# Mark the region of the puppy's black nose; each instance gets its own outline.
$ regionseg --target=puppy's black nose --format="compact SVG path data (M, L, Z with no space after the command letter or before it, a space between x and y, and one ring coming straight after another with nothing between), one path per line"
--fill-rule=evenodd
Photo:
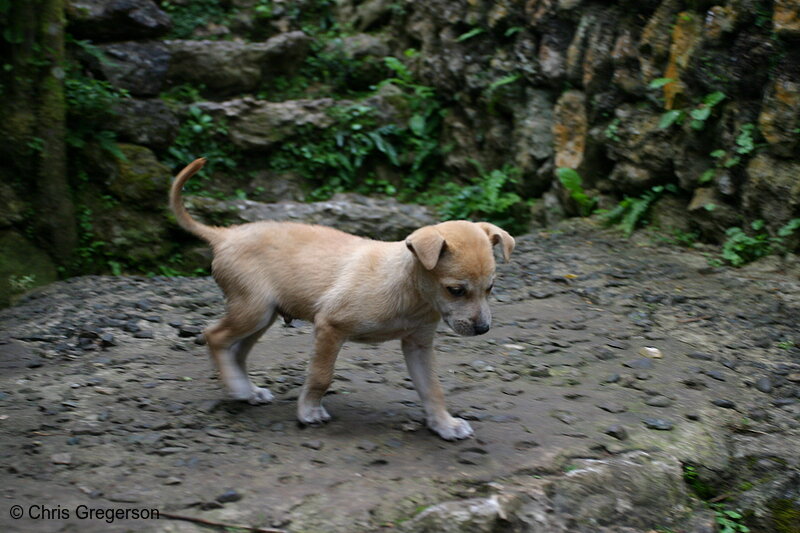
M473 329L476 335L480 335L485 333L490 330L490 325L486 323L481 323L483 324L474 324Z

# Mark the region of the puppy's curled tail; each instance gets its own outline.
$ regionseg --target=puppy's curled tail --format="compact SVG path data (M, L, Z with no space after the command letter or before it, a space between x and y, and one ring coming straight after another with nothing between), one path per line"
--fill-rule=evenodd
M214 227L205 225L192 218L183 204L182 193L182 188L187 181L203 167L206 162L206 158L198 158L188 165L178 174L173 183L170 190L169 199L170 207L176 217L178 224L186 230L196 235L213 244L219 235L221 228Z

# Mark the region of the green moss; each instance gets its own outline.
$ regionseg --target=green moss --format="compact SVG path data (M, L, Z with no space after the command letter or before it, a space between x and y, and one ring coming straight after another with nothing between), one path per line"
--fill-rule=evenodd
M776 532L781 533L800 533L800 508L794 500L786 499L777 499L769 502L768 506L772 513L772 517Z
M57 279L57 272L54 264L48 255L18 233L13 231L1 231L0 236L0 307L4 307L10 304L14 297L36 286L47 284Z

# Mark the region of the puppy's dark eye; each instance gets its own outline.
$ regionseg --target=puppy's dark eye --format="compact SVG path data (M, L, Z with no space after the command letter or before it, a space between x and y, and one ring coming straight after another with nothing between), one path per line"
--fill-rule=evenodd
M449 293L453 296L458 297L464 296L466 294L466 290L465 287L461 286L448 286L447 289Z

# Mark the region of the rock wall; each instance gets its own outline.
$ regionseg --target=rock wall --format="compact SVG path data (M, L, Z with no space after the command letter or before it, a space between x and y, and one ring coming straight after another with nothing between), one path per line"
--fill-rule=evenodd
M586 186L598 195L637 196L656 184L676 183L679 187L680 207L707 238L717 239L726 227L761 217L773 230L800 214L800 169L798 145L800 138L800 20L796 2L733 0L727 2L539 0L518 1L441 1L407 2L405 14L391 26L401 45L420 48L415 70L427 82L453 96L453 105L443 136L457 145L446 161L453 169L468 169L468 159L478 154L487 167L512 161L523 170L529 193L555 195L570 209L553 174L554 167L578 169ZM666 113L680 119L665 127ZM500 80L515 80L498 87ZM717 209L703 208L713 202Z
M526 197L554 196L568 213L576 214L553 172L561 166L578 170L589 193L601 197L601 205L612 205L624 196L638 196L655 185L673 183L679 186L679 207L706 238L718 239L727 227L762 217L772 231L800 214L800 163L797 159L800 129L800 16L796 4L786 1L731 0L727 2L542 0L516 1L345 1L330 8L345 36L336 42L352 59L370 66L387 54L401 58L409 47L421 52L406 62L421 82L434 87L448 108L440 143L452 146L443 163L453 177L475 174L474 158L488 169L512 163L522 171ZM312 37L300 29L298 13L290 14L287 3L273 2L265 39L251 42L257 22L253 1L234 0L237 16L226 28L210 24L194 32L229 40L158 40L169 31L169 16L150 1L127 2L127 12L101 3L75 0L71 25L78 35L108 42L100 46L114 62L95 65L97 74L130 91L134 99L125 103L116 130L122 139L159 150L170 144L176 119L155 96L169 87L187 83L215 102L204 105L213 116L228 118L230 143L244 151L267 156L275 143L290 142L293 132L306 123L324 129L331 121L325 110L339 102L319 96L273 103L251 95L275 78L292 74L308 56ZM362 83L377 82L386 72L376 68ZM543 223L553 217L541 201L537 213ZM303 2L305 9L329 2ZM106 19L115 21L113 32L107 29Z

